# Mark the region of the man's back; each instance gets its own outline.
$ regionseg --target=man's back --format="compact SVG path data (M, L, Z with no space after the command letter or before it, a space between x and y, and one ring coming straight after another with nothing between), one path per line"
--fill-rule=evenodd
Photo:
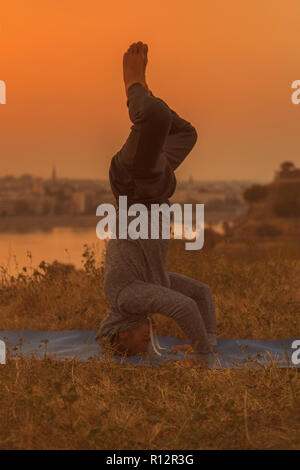
M107 246L106 253L104 279L104 291L111 304L115 305L120 290L132 282L138 280L153 284L158 284L166 287L170 286L167 263L168 239L163 239L160 224L159 239L151 239L150 234L148 239L139 238L135 240L128 237L127 239L110 239ZM150 232L151 222L151 211L148 209L148 227ZM133 217L128 217L128 223L129 225ZM118 223L117 225L117 235L118 233Z

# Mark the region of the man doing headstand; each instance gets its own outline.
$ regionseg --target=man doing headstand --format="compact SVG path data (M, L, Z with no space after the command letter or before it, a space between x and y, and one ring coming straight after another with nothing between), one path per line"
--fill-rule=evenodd
M194 361L204 365L216 342L216 314L209 286L186 276L168 271L167 261L168 239L134 239L117 237L109 240L106 252L104 280L104 290L110 304L110 313L101 323L98 338L103 345L107 340L117 353L132 355L147 351L151 335L152 344L155 350L158 345L153 344L153 325L151 315L157 313L164 315L176 321L186 335L191 344L185 345L182 349L192 348L196 359L189 358L188 366ZM123 57L123 72L129 116L133 124L129 136L120 151L112 158L109 173L111 188L118 204L118 196L127 196L128 204L141 203L150 208L152 203L170 205L169 199L175 191L176 183L174 172L193 148L197 139L197 133L194 127L175 112L161 99L154 96L147 86L145 75L148 49L146 44L139 42L131 45Z

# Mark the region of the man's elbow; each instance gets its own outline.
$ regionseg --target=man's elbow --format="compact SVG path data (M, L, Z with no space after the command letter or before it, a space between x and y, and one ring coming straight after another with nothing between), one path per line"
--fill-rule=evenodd
M190 126L189 132L190 138L190 150L194 147L196 143L198 138L198 134L195 128L191 124Z
M194 142L195 144L198 138L198 134L195 127L192 126L192 133L194 137Z

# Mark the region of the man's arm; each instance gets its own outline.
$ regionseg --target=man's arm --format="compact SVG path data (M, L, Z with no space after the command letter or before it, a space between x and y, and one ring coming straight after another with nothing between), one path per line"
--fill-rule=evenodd
M191 123L182 118L173 110L161 99L156 97L159 100L166 104L170 110L172 115L172 124L170 128L168 136L167 136L164 144L163 151L172 169L176 170L190 152L194 146L196 142L198 137L196 129L191 125ZM150 95L154 97L153 93L150 90Z

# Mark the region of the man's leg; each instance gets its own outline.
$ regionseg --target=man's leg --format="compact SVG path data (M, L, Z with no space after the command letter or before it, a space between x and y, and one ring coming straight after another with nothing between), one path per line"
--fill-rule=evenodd
M216 344L216 313L210 288L208 285L187 276L177 273L169 272L170 284L170 288L180 293L193 299L196 303L205 325L210 345L215 346Z
M162 152L165 141L170 129L172 121L172 114L168 106L153 96L149 96L146 88L140 83L135 83L129 87L127 104L130 118L132 122L131 131L125 143L118 154L118 162L134 171L134 176L139 177L155 176L156 172L165 166L165 160L160 162L160 156Z
M123 289L118 296L117 303L119 311L123 311L127 314L138 314L146 317L151 314L158 313L166 316L176 321L187 337L196 352L201 356L206 356L210 352L208 336L205 325L196 303L191 297L188 297L177 291L158 285L144 282L138 280Z
M137 176L143 177L148 169L153 170L158 162L164 143L172 123L172 113L166 103L152 95L148 88L146 81L146 68L148 60L148 46L140 41L137 43L133 43L123 57L123 77L126 91L129 116L133 124L131 128L131 132L125 144L121 150L119 158L120 162L133 168Z
M131 194L135 201L148 201L158 202L159 197L165 197L164 192L171 193L175 188L176 182L173 174L167 163L166 157L163 152L164 145L172 124L173 116L171 111L166 103L152 95L146 83L145 73L147 62L147 45L140 42L131 45L123 58L123 73L126 92L129 117L133 124L131 131L124 145L112 160L113 167L118 168L117 174L122 175L122 169L125 178L134 178L134 194Z

